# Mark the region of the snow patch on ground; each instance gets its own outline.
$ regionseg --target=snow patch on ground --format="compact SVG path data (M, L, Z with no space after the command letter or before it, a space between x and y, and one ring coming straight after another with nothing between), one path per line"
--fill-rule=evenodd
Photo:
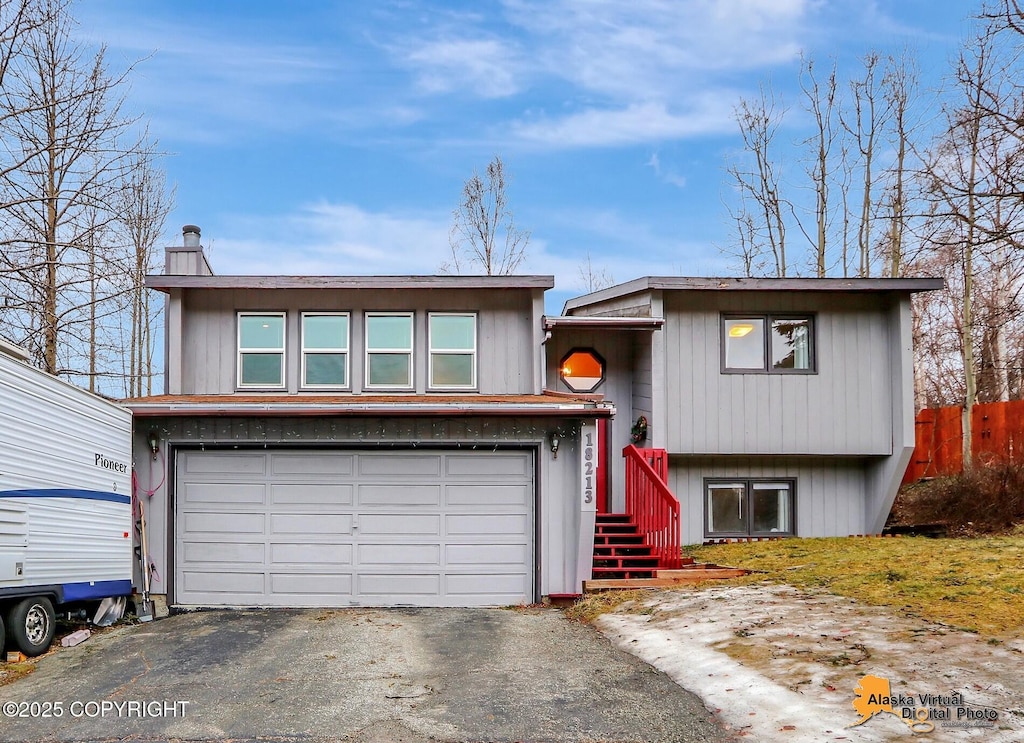
M1024 740L1024 659L1018 637L996 644L969 633L907 617L825 593L810 593L785 586L761 585L657 592L641 605L629 604L596 620L597 627L621 649L633 653L697 695L740 737L795 743L830 741L876 742L901 740L1014 742ZM999 714L994 727L968 728L944 727L938 718L931 733L916 733L894 715L882 713L853 728L860 717L853 707L854 689L868 673L890 680L892 695L961 694L967 708L992 708Z

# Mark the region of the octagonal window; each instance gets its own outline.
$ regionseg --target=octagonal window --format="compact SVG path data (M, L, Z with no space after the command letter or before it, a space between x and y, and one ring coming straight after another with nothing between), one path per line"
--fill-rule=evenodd
M585 393L594 391L604 380L605 370L605 361L594 349L583 349L577 348L570 351L561 361L559 373L562 380L569 389L575 392Z

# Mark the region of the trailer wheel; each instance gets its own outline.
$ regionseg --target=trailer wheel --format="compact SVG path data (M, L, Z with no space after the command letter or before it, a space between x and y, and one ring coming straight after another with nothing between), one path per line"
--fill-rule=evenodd
M50 600L44 597L30 597L14 605L7 617L7 636L14 646L29 657L38 656L47 650L54 637L55 627L55 614Z

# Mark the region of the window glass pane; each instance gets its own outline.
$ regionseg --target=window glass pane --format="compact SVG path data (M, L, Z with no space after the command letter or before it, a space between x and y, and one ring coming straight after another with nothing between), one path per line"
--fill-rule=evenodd
M409 350L412 345L412 318L408 316L367 316L367 348L378 350Z
M764 320L760 318L741 319L737 318L727 318L725 322L724 342L725 346L725 366L729 369L765 369L764 346Z
M430 343L432 349L457 350L475 350L474 343L475 316L462 316L430 315Z
M591 392L604 380L604 364L594 351L576 351L571 353L563 359L560 369L560 377L570 389L576 392Z
M744 484L732 483L726 484L709 484L708 489L708 532L737 533L747 533L747 518L745 501L746 497L746 490Z
M471 386L473 382L473 356L469 354L433 354L432 359L432 386Z
M322 385L345 386L347 382L346 377L346 354L313 353L306 356L305 385Z
M368 376L367 382L369 385L382 386L407 387L411 385L409 373L409 354L369 354L367 358Z
M283 383L282 376L282 355L278 353L243 353L241 359L241 377L240 384L249 385L279 386Z
M776 319L772 321L772 356L773 368L780 369L810 369L810 321L807 317L800 319Z
M783 483L753 483L751 497L752 523L752 533L788 533L792 531L790 513L790 485Z
M240 343L242 349L283 349L284 329L284 318L280 316L247 316L239 316L240 330Z
M348 325L348 318L344 316L303 316L303 344L305 349L347 349Z

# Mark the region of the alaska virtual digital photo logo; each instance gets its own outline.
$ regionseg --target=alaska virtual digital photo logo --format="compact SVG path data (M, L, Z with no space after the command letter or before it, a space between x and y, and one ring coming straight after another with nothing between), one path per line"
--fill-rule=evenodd
M913 733L931 733L937 725L944 728L993 728L1000 714L994 709L967 705L962 694L955 692L946 695L938 694L893 694L889 680L878 676L867 675L862 677L854 691L853 707L860 716L859 720L848 727L860 726L881 713L891 714L907 725Z

